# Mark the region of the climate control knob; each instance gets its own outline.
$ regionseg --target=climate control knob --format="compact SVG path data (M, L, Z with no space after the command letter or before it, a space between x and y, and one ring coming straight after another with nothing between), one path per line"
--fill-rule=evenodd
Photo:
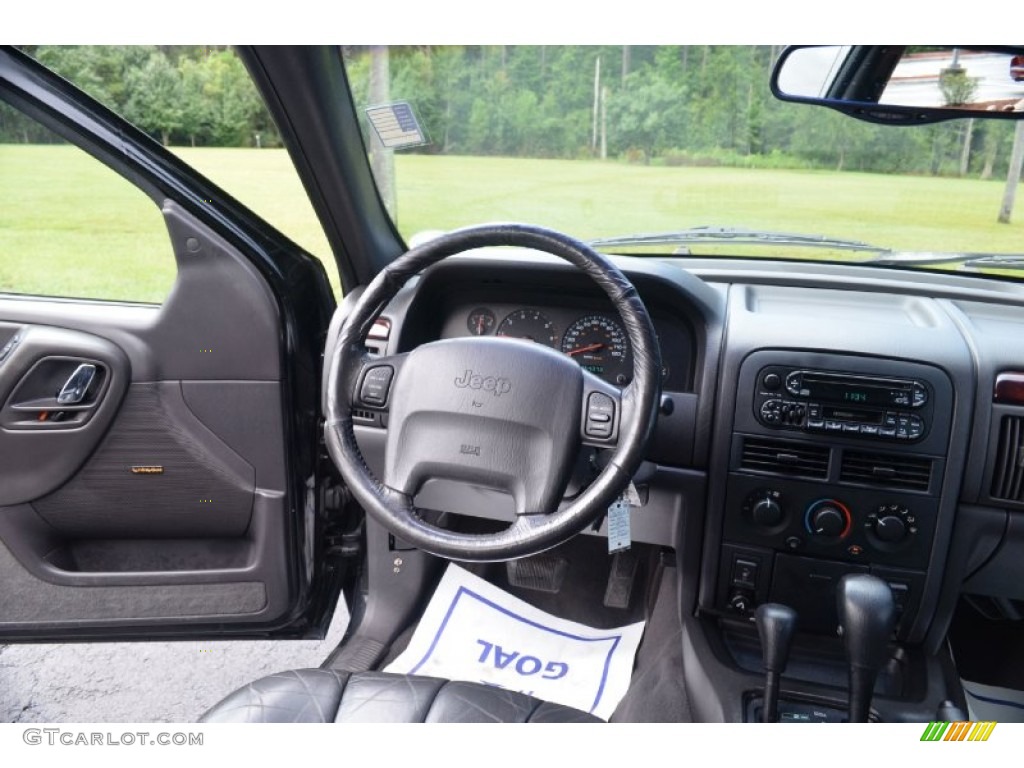
M815 502L808 508L805 519L805 525L809 533L816 536L836 538L845 536L849 531L851 520L850 512L843 504L832 499L823 499Z
M782 495L780 491L773 489L759 489L748 496L744 504L743 510L748 519L756 525L765 528L773 528L783 523L785 519L785 512L782 506Z
M901 544L918 532L918 521L916 516L908 507L898 504L882 504L865 518L865 529L869 536L878 546Z
M885 515L877 519L873 525L873 533L882 541L890 543L894 543L903 539L907 531L907 527L903 520L900 516L892 515Z
M766 527L772 527L777 525L782 521L783 515L783 511L777 502L771 498L765 498L756 502L751 510L752 518L756 524Z

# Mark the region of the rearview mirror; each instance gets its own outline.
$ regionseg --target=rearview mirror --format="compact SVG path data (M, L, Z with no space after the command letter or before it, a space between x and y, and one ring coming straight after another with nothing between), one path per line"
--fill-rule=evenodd
M1001 47L896 46L791 46L782 53L773 71L771 87L775 96L785 101L824 105L868 121L920 123L969 117L987 117L1017 119L1024 117L1024 49Z

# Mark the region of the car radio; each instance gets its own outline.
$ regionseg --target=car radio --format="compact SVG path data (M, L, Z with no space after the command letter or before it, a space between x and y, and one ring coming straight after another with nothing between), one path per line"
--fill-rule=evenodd
M829 433L883 440L904 441L918 441L927 434L930 396L929 384L919 380L776 366L769 366L760 370L755 388L754 413L760 423L769 428Z

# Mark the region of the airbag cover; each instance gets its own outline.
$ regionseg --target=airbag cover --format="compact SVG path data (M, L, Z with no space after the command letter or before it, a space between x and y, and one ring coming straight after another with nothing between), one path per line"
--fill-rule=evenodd
M421 346L410 353L393 386L386 456L385 485L412 496L428 478L448 478L505 490L513 496L518 514L552 512L562 497L564 483L579 446L580 403L583 389L583 376L576 362L551 349L523 339L449 339Z

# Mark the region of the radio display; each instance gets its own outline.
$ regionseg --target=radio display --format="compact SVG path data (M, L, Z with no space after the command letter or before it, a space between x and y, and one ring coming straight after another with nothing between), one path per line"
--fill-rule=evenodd
M874 424L881 425L886 412L861 409L823 406L823 418L830 420L853 422L865 424Z
M809 391L809 398L846 403L853 405L893 405L899 388L849 382L834 382L811 376L805 375L802 381L803 388Z

